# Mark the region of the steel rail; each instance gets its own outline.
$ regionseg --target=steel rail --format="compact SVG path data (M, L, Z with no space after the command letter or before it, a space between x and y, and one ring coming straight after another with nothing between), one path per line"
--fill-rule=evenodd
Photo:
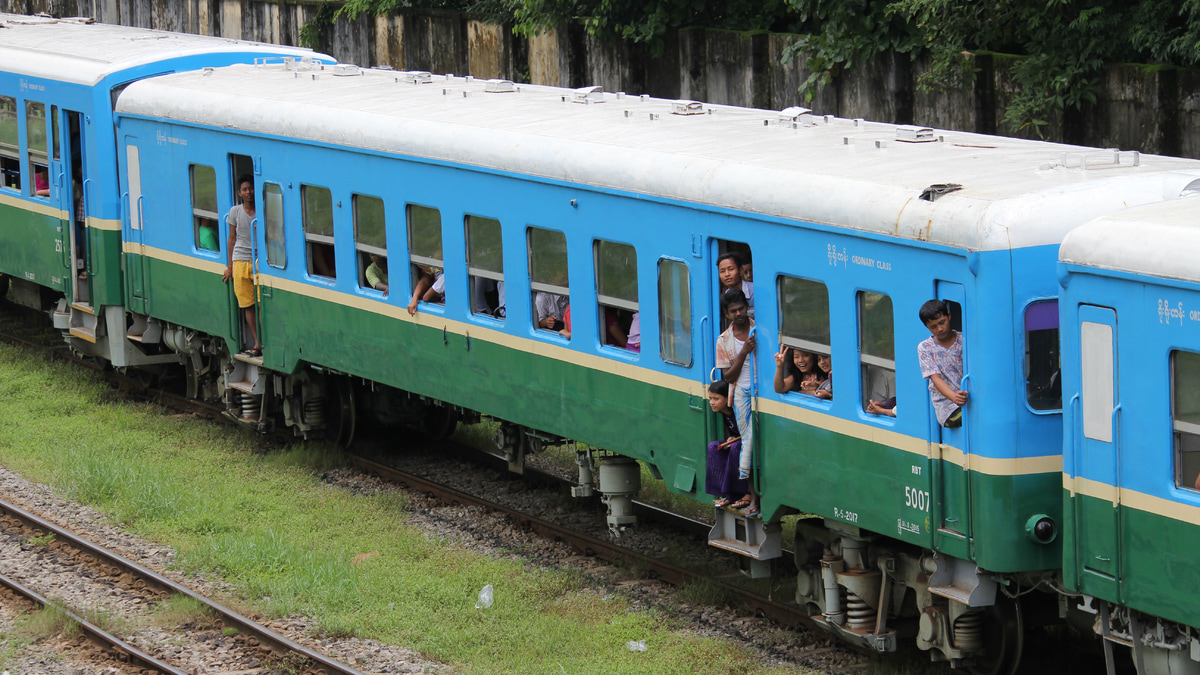
M778 602L741 588L619 546L491 501L408 473L360 456L352 456L351 460L359 468L406 487L431 494L443 502L472 505L502 513L541 536L560 540L590 555L609 561L631 560L647 567L661 580L676 586L698 582L713 583L736 598L739 606L788 626L817 627L809 615L795 607Z
M174 593L186 596L206 606L216 613L226 625L259 639L260 643L268 645L273 651L297 653L322 668L330 675L365 675L361 672L327 656L303 646L280 634L230 609L103 547L83 539L71 532L4 500L0 500L0 515L12 516L31 527L55 534L55 539L63 541L69 546L146 582L148 586L165 593Z
M61 608L69 619L77 624L80 630L94 642L109 649L117 660L130 662L131 664L167 675L190 675L185 671L180 670L134 647L64 607ZM35 591L4 575L0 575L0 585L44 608L51 606L50 602Z

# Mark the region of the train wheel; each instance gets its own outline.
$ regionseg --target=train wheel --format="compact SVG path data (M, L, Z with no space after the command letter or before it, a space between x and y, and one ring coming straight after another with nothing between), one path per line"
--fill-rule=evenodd
M994 605L984 610L983 636L984 654L976 658L975 664L966 670L973 675L1016 675L1022 659L1025 636L1025 626L1019 601L999 594Z
M458 412L449 406L440 406L432 405L425 411L423 422L423 431L433 439L440 440L450 436L456 430L459 419Z
M332 380L329 389L330 397L327 409L327 415L326 438L341 447L349 447L354 438L356 427L356 411L354 394L351 382L346 378L340 377Z

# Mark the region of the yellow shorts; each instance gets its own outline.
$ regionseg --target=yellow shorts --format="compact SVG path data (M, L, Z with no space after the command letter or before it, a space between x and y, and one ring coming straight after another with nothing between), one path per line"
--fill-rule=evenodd
M233 272L232 276L235 294L240 308L247 308L255 305L255 284L253 278L251 261L233 261Z

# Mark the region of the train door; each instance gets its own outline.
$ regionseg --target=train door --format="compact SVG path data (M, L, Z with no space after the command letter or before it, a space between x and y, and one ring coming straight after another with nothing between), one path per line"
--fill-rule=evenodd
M243 177L249 177L255 182L256 216L252 222L252 230L250 238L252 269L256 283L256 300L257 311L253 314L256 325L252 327L246 323L246 314L239 306L233 283L227 283L232 333L237 338L240 349L254 346L252 335L258 335L261 345L263 338L261 332L264 314L264 300L270 298L270 291L257 286L258 276L264 272L268 261L261 257L260 238L266 202L270 201L274 207L271 214L282 218L282 194L278 185L270 184L259 184L254 157L230 153L228 157L230 170L230 204L237 205L243 203L239 193L240 182ZM271 263L280 268L287 266L285 253L281 263L278 255L272 256ZM234 235L233 226L227 225L227 235Z
M706 360L715 358L717 337L730 325L721 308L721 299L727 281L732 284L731 288L740 288L746 296L751 316L754 317L754 297L752 277L752 259L749 245L741 242L713 239L715 267L709 270L717 277L711 286L714 290L712 325L703 327L707 334L702 342L703 348L709 353L704 356ZM731 385L732 403L737 411L737 387L747 384L753 393L759 384L756 377L762 372L759 362L764 352L760 346L743 366L743 377L738 379L740 384ZM755 429L749 431L741 429L743 440L749 435L751 439L754 466L759 462ZM749 400L752 410L757 410L754 392ZM751 413L751 427L757 426L756 414ZM756 485L760 481L759 472L753 472ZM715 359L712 368L706 372L716 375ZM713 416L714 423L720 425L719 419ZM771 359L769 353L766 358Z
M1072 407L1080 411L1082 423L1076 427L1076 446L1074 474L1105 494L1101 495L1090 489L1090 497L1078 494L1074 501L1075 515L1079 530L1076 545L1080 579L1096 592L1102 589L1109 592L1108 597L1115 597L1120 581L1119 539L1120 475L1119 423L1120 415L1117 345L1117 315L1112 308L1084 305L1079 308L1081 356L1081 388L1078 402L1072 400Z
M88 240L86 222L86 212L89 205L85 192L89 184L86 175L86 164L84 160L81 130L82 114L75 111L63 110L55 131L56 175L61 179L60 202L57 207L69 214L64 228L71 282L72 298L73 302L90 303L88 260ZM58 157L59 142L64 150L60 161Z
M961 427L942 427L934 417L931 422L931 441L940 447L942 461L937 468L939 473L935 481L939 496L936 502L939 512L937 519L940 534L945 535L943 543L958 541L965 543L970 534L970 491L969 470L971 463L971 429L972 407L969 403L962 408L963 413ZM951 316L951 326L962 333L964 325L970 325L964 319L964 311L967 306L964 287L957 283L938 281L936 289L937 298L947 303ZM971 392L971 369L970 336L963 332L964 348L963 352L964 372L961 388Z
M137 263L131 265L129 255L123 255L126 278L130 291L129 310L140 313L147 313L146 302L146 288L147 284L144 254L144 197L142 187L138 139L133 136L126 136L124 141L126 152L126 206L128 210L128 227L124 233L125 242L136 252ZM124 252L129 253L129 247Z

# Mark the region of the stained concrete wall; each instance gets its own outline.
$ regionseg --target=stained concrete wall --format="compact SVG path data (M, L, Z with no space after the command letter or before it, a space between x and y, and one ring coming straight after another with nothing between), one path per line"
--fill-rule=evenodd
M802 58L783 65L779 58L792 36L689 28L668 32L658 54L645 45L598 41L577 25L566 25L529 39L514 36L509 26L487 23L451 11L411 10L392 16L336 20L320 30L319 49L349 63L514 80L569 87L601 84L606 90L773 109L802 105L820 114L1030 137L1200 158L1200 71L1119 64L1106 69L1096 103L1049 119L1042 128L1012 128L1004 122L1004 110L1015 89L1002 56L978 55L976 75L958 90L923 92L915 84L929 64L892 54L847 69L807 103L796 90L810 75ZM90 16L102 22L297 45L305 24L336 7L311 0L0 0L1 11L30 14L41 12L56 16Z

